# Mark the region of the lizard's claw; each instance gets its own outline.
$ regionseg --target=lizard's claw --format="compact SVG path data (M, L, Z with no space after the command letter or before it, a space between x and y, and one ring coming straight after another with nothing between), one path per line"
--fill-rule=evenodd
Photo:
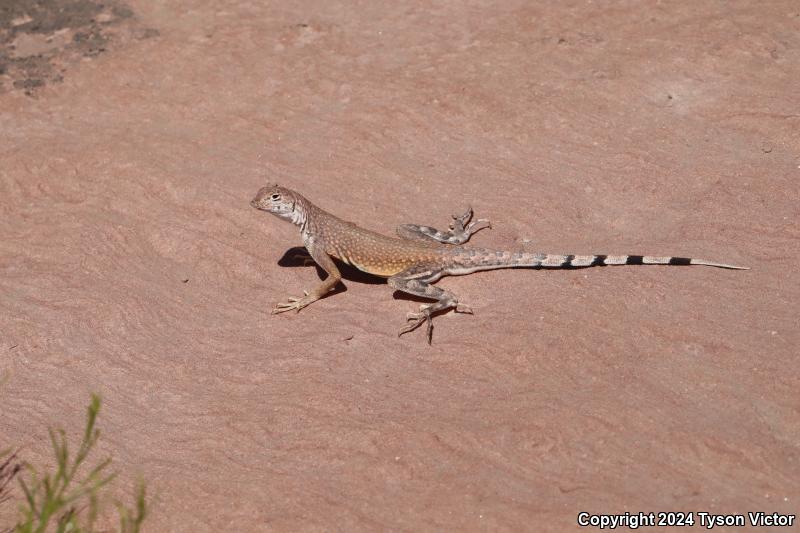
M277 314L292 310L298 311L312 302L308 299L309 292L304 290L304 297L300 298L294 297L288 297L286 302L276 304L271 314Z
M470 233L474 233L480 230L485 228L492 229L491 222L487 219L479 219L470 223L469 223L464 230Z
M463 313L467 314L474 315L473 309L469 306L465 304L459 302L455 308L455 312L459 313Z
M427 336L429 346L432 342L432 338L433 326L431 314L427 309L427 306L421 306L421 312L417 313L408 313L407 318L408 324L403 327L398 333L398 337L415 329L427 321Z

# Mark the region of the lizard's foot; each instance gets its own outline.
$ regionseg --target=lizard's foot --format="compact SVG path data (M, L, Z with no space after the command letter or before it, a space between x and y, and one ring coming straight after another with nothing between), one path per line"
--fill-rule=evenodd
M414 240L432 240L446 244L459 245L467 242L474 233L485 228L491 228L491 223L485 219L479 219L471 222L473 214L471 207L468 207L466 211L459 215L452 215L453 221L450 223L448 231L440 231L429 226L412 224L405 224L398 227L397 230L398 235L404 238Z
M447 297L433 304L426 304L420 305L420 311L416 313L411 312L407 313L407 324L399 331L398 336L400 336L414 330L427 322L427 337L429 346L432 342L433 323L432 320L433 315L451 308L458 313L474 314L472 308L466 304L460 303L453 297Z
M431 284L429 280L438 278L441 272L435 264L420 263L397 275L390 277L388 281L389 286L409 294L429 299L436 300L433 304L421 304L419 313L407 313L407 323L399 332L399 336L415 329L427 322L427 331L428 343L431 344L433 327L432 320L433 315L453 309L457 312L466 313L472 313L472 309L467 305L459 303L455 295ZM427 275L427 277L420 277L420 275Z
M428 308L430 306L421 306L421 311L418 313L407 313L407 320L408 324L403 327L398 333L398 337L404 334L414 330L425 322L427 322L427 336L429 346L432 342L432 336L433 326L431 314Z
M314 301L309 295L308 291L304 291L304 297L300 298L292 297L288 297L286 302L276 304L271 314L277 314L293 310L297 312Z
M473 309L469 306L465 304L459 302L455 302L451 301L446 303L442 306L443 309L448 307L453 308L454 312L474 315ZM425 311L431 309L434 304L422 304L419 308L421 313L425 313ZM412 317L416 317L419 313L408 313L406 317L410 320Z
M459 215L452 215L453 222L449 226L451 230L455 230L457 227L459 230L463 230L465 226L471 219L473 215L473 211L470 205L463 214Z
M487 219L480 219L470 222L473 215L473 211L471 207L468 207L466 211L460 215L452 215L453 221L449 226L451 233L468 238L474 233L482 229L487 228L491 229L491 222Z

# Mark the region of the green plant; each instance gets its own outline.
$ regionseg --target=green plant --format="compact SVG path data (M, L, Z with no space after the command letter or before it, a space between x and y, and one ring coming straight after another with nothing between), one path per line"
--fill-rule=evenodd
M12 453L8 451L0 452L0 458L5 457L5 459L0 465L0 505L10 499L8 488L10 483L21 469L22 467L18 460L16 452Z
M49 429L49 434L56 462L55 472L40 472L29 464L24 465L29 477L20 476L19 480L25 499L20 509L21 519L14 530L18 533L44 533L51 524L57 533L91 533L99 512L100 490L113 480L116 474L106 472L112 460L108 457L93 467L84 476L79 476L79 472L99 438L100 432L95 426L101 403L100 397L93 393L87 412L87 420L83 438L74 456L70 457L65 431ZM144 484L140 482L136 495L135 507L131 510L121 504L117 504L120 517L120 532L125 533L137 533L146 515L146 497Z

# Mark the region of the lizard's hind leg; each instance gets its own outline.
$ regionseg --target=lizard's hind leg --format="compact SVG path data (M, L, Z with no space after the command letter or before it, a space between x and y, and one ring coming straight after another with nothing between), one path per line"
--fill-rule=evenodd
M474 314L469 306L459 303L457 297L452 293L430 284L440 276L435 274L424 277L413 277L420 274L418 267L411 271L406 271L389 278L387 284L396 289L414 295L435 300L433 304L424 304L420 306L420 312L407 314L407 324L399 331L398 336L411 331L427 322L427 334L428 344L431 344L433 328L432 317L435 313L453 308L456 312Z
M396 231L400 237L413 240L423 240L428 241L432 240L447 244L459 245L468 241L472 234L484 228L491 228L491 223L485 219L481 219L471 222L473 214L471 207L468 207L466 211L460 215L452 215L453 221L450 225L448 231L440 231L434 228L427 226L412 224L405 224L398 227Z

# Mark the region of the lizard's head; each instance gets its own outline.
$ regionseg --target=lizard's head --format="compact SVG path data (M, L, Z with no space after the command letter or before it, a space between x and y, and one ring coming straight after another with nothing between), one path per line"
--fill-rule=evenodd
M305 218L305 206L302 200L302 197L293 191L277 185L267 185L259 190L255 197L251 200L250 205L255 208L264 211L269 212L279 217L290 221L296 224L301 224Z

